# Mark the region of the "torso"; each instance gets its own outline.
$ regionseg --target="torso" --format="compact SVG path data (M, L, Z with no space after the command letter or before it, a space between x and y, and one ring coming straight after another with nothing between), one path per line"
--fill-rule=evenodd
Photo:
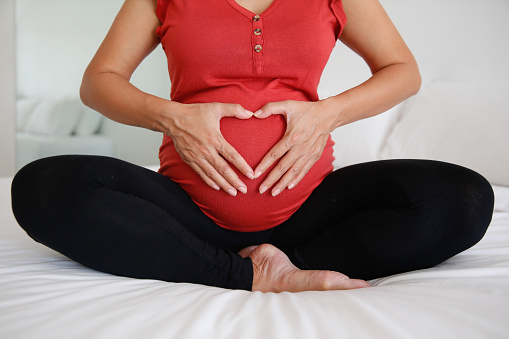
M269 102L288 100L318 101L317 88L321 74L333 48L342 25L338 13L341 4L339 0L266 0L261 1L243 0L158 0L158 15L163 24L157 30L168 59L169 71L172 83L171 99L183 103L221 102L226 103L237 103L254 112ZM314 189L332 169L332 142L330 138L319 160L296 187L291 190L286 190L276 197L270 196L270 190L262 195L258 193L258 187L269 172L255 180L250 180L237 173L247 186L248 193L231 197L226 192L212 190L201 179L178 155L170 137L165 136L160 151L161 168L160 172L178 183L210 218L220 226L237 231L258 231L276 226L290 217L300 206ZM253 169L266 153L281 139L286 129L286 122L282 116L272 116L262 120L254 118L244 120L225 118L221 120L221 130L225 138L244 158ZM258 44L262 50L255 51Z

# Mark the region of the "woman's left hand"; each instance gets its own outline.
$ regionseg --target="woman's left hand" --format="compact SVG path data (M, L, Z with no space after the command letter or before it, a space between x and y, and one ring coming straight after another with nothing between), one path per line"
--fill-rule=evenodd
M290 100L286 101L269 103L253 114L256 118L263 119L273 115L279 114L285 117L287 124L287 129L282 139L268 152L254 171L256 179L278 160L277 164L262 183L259 188L261 194L265 192L275 184L270 193L275 196L287 188L291 189L297 185L321 156L331 131L335 128L336 117L325 108L324 101L312 102Z

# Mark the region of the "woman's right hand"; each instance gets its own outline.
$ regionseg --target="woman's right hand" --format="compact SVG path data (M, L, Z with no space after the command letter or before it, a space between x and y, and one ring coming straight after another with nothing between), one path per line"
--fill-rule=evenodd
M248 178L254 179L253 170L242 157L224 138L220 130L220 120L224 117L234 117L240 119L248 119L252 117L253 113L244 109L241 105L235 104L213 103L200 103L196 104L180 104L177 110L172 112L172 117L166 123L167 134L172 138L176 149L183 161L189 165L202 179L208 185L217 190L221 189L235 197L238 191L247 193L247 188L228 163L233 165Z

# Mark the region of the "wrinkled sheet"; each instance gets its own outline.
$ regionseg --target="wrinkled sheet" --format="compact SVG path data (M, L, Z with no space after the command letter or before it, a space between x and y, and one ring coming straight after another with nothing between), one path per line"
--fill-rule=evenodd
M10 178L1 178L0 186L0 338L176 338L180 339L213 338L251 339L272 338L509 338L509 222L509 212L497 211L487 234L479 244L434 268L406 273L371 281L373 287L359 290L320 292L282 293L278 294L228 290L198 285L134 279L113 276L88 269L33 241L20 231L10 211ZM498 201L508 201L509 191L501 188L496 194L507 194Z

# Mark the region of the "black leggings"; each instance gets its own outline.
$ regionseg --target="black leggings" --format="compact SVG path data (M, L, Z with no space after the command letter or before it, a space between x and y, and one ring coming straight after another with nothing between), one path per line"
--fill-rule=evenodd
M442 162L422 160L390 160L365 163L342 168L328 175L303 205L289 220L274 228L259 232L237 232L220 228L204 215L184 191L171 180L153 171L115 159L96 156L60 156L35 161L19 171L12 184L12 204L16 219L32 238L80 263L96 270L129 277L196 283L227 288L251 290L253 277L251 258L242 258L236 252L247 246L270 243L283 250L294 264L301 269L327 269L341 272L353 278L370 279L433 266L476 244L484 235L492 217L494 198L491 186L482 176L466 168Z

